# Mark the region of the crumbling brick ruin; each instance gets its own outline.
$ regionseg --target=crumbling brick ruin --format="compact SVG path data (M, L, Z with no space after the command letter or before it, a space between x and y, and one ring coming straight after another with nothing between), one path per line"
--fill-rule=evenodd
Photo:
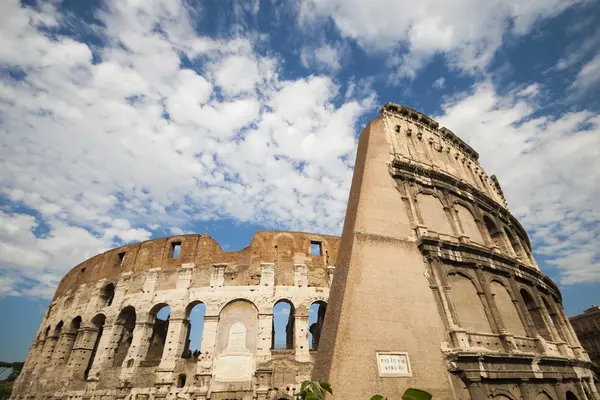
M61 281L34 341L20 377L14 387L13 398L110 399L190 398L199 399L290 399L300 382L310 377L314 350L317 346L339 243L338 237L305 233L266 231L258 231L249 246L238 252L226 252L207 234L178 236L151 240L114 249L87 260L70 271ZM204 324L200 353L189 356L190 311L199 304L205 305ZM277 344L274 337L273 308L278 303L286 303L290 317L286 327L286 341ZM319 319L309 325L308 310L314 306ZM166 319L158 316L168 306L171 312ZM309 343L309 328L313 341Z
M431 390L435 399L599 400L592 378L590 358L582 348L563 310L560 293L555 283L538 269L526 231L509 211L497 178L485 174L474 150L446 128L410 108L388 103L361 135L342 241L336 237L306 233L258 231L249 246L238 252L224 252L208 234L162 238L121 247L96 256L75 267L62 279L38 332L13 393L13 399L92 400L152 400L156 399L267 400L292 399L301 382L312 375L332 380L337 399L366 399L382 389L382 394L397 393L410 386ZM405 350L411 360L408 375L387 377L378 370L378 352ZM201 349L190 349L190 314L195 307L205 307ZM288 317L283 341L275 341L274 307L286 307ZM308 309L318 306L318 319L309 326Z

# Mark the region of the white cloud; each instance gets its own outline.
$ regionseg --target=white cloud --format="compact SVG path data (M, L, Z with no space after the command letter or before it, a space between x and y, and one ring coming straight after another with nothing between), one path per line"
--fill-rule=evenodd
M106 28L99 29L108 46L96 49L99 62L93 62L89 46L70 38L48 39L40 28L41 24L58 26L64 22L54 10L45 6L41 11L20 7L17 0L6 2L0 26L0 64L23 69L25 76L21 81L4 76L0 82L0 168L3 172L0 194L13 203L0 214L1 284L6 293L50 297L61 275L81 261L108 248L124 243L148 239L155 230L180 233L188 230L194 221L228 218L280 228L339 233L345 210L355 148L355 122L374 106L374 96L361 89L346 94L328 76L314 76L290 81L278 77L279 59L258 53L249 39L242 36L222 41L198 36L191 26L189 11L177 2L155 0L147 2L108 2L101 17ZM182 52L197 66L197 70L181 68ZM319 62L332 61L324 54Z
M417 3L407 0L391 1L385 0L362 1L352 0L302 0L300 7L299 20L305 24L319 23L331 19L343 37L354 39L368 51L409 51L400 57L396 56L394 64L401 76L414 77L414 72L436 54L443 54L452 65L468 71L485 69L496 51L501 45L506 34L517 36L529 33L537 21L557 15L580 1L564 0L542 0L524 3L517 0L499 1L481 1L461 0L449 2L426 0Z
M440 77L433 82L432 87L438 89L443 89L445 86L446 80L444 77Z
M581 92L596 88L600 83L600 53L591 60L583 65L581 69L578 73L571 87L573 89L577 91Z
M310 46L306 46L301 49L300 57L303 65L307 68L316 67L323 70L330 71L336 71L340 69L343 55L346 50L344 45L340 43L333 43L334 45L325 44L316 48Z
M600 115L586 111L566 113L556 117L536 115L538 106L535 94L540 90L538 85L514 90L506 95L499 95L492 83L486 82L477 85L473 91L445 104L443 116L437 118L440 123L457 133L480 153L482 165L488 173L497 175L512 211L532 235L535 251L549 258L548 264L558 268L561 283L566 284L600 281L600 252L597 243L600 233L600 167Z

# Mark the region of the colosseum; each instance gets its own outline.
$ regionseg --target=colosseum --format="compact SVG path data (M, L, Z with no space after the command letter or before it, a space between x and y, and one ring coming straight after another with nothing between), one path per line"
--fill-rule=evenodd
M226 252L207 234L176 236L127 245L96 256L73 268L61 281L34 340L22 372L14 386L13 399L108 400L200 399L223 400L268 400L293 399L302 381L311 377L330 380L337 399L367 399L376 392L398 400L406 387L418 387L432 392L435 399L598 400L589 357L581 347L563 309L559 288L536 265L527 233L509 211L499 181L482 170L475 150L429 117L407 107L388 103L361 134L342 238L311 233L257 231L249 246L237 252ZM192 313L203 313L203 327L200 333L192 326Z

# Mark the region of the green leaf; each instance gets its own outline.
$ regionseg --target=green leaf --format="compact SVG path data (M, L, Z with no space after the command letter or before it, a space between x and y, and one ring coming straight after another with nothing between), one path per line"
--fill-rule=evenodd
M370 400L387 400L387 398L380 395L376 395L372 396Z
M331 387L331 385L326 381L319 381L320 386L326 391L330 393L331 394L333 394Z

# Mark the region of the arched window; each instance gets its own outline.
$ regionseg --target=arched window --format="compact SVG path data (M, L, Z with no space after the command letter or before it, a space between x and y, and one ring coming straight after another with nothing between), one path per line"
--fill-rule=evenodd
M103 302L103 306L110 306L112 303L114 297L114 293L115 289L114 284L110 283L103 287L101 295Z
M480 244L484 244L482 236L474 217L469 209L464 206L460 204L456 204L455 208L462 228L465 235L469 236L470 240L476 243Z
M566 400L578 400L578 397L571 391L567 391L566 394Z
M150 361L161 360L168 331L170 312L170 307L165 303L154 306L150 313L154 320L153 326L147 353L146 359Z
M490 284L490 289L494 297L494 301L500 313L504 326L507 331L517 336L526 336L526 332L518 311L508 291L508 289L498 282L494 281Z
M294 305L288 300L280 300L273 306L272 345L272 350L294 349Z
M136 313L134 307L128 306L123 309L118 316L115 324L117 327L115 334L119 336L118 343L113 362L113 367L121 367L128 353L133 337L136 321Z
M309 336L309 350L317 350L320 339L321 334L326 310L327 306L327 303L323 301L315 301L309 308L308 314Z
M200 354L204 325L204 319L206 311L206 306L203 302L196 301L188 305L186 311L186 317L185 326L187 333L183 352L181 356L184 358L192 359L196 359Z
M485 226L493 243L501 252L506 253L507 251L505 247L501 232L496 225L488 216L484 216L483 218Z
M91 370L97 351L100 340L102 336L105 322L105 317L103 314L99 314L93 318L91 322L92 326L97 330L93 348L89 358L88 364L85 370L83 378L87 380L90 369Z
M420 193L417 197L417 204L424 223L429 230L439 233L448 235L452 235L453 231L450 222L442 204L438 198L432 195Z
M520 292L521 296L535 327L538 334L547 340L552 340L550 335L547 327L544 321L544 318L541 310L527 290L521 288Z
M459 274L450 275L451 288L450 292L455 311L459 321L458 322L460 326L470 332L479 333L491 333L492 329L489 322L482 302L474 283L468 278Z

